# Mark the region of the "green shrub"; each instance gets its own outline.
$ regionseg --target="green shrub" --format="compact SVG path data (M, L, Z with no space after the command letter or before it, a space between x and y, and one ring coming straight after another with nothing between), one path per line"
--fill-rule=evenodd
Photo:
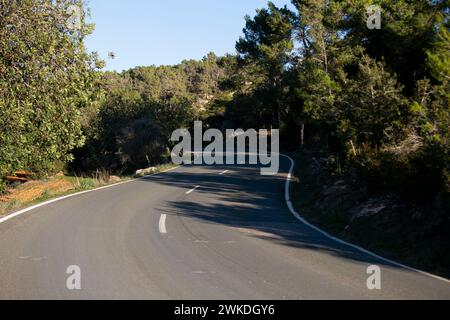
M364 154L353 161L352 165L356 168L357 174L361 177L370 193L375 194L383 193L387 192L402 196L419 203L430 203L436 200L437 196L441 196L448 201L449 179L448 175L449 165L449 161L448 152L444 146L436 144L431 144L422 147L410 154L406 155L401 155L385 152L376 151Z
M0 179L18 169L30 169L35 172L46 174L57 161L69 162L73 158L71 154L73 148L82 146L85 140L82 131L82 123L87 115L96 110L98 99L103 92L97 87L99 78L98 69L101 65L94 54L86 53L83 42L84 37L92 31L92 27L82 22L81 28L76 32L72 31L66 22L68 18L66 10L70 5L81 5L81 1L71 0L54 1L50 0L14 0L8 1L0 0L0 120Z

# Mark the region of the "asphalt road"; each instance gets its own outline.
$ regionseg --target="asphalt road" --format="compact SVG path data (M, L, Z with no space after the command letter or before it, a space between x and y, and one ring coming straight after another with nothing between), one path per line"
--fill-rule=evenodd
M246 166L220 167L185 166L166 173L61 200L0 223L0 299L450 299L450 283L386 263L352 248L335 242L296 220L287 208L284 196L285 181L290 165L288 159L281 158L281 173L273 178L259 175L259 168ZM368 266L374 264L381 266L381 290L368 290L366 283ZM81 290L67 290L67 267L75 264L81 268Z

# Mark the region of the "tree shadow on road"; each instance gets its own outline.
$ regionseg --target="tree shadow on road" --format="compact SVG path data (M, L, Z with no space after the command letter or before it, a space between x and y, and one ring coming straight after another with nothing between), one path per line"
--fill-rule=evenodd
M202 167L202 174L195 174L188 172L172 172L148 178L153 182L185 188L187 192L195 186L200 186L194 194L188 195L179 200L167 202L163 209L158 209L169 215L177 215L205 223L218 224L237 229L248 230L247 236L254 237L280 245L323 252L366 264L388 265L392 267L396 267L346 245L338 243L298 221L289 210L286 203L284 191L287 174L282 172L276 176L260 176L258 167L248 166L230 167ZM229 174L223 175L217 174L222 170L230 170ZM205 174L205 170L211 171Z

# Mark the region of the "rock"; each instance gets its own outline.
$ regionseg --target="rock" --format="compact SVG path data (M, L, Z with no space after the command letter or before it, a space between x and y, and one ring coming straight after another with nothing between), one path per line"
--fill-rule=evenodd
M389 205L389 200L383 199L370 199L370 200L363 204L352 210L353 215L352 220L363 217L366 217L378 214L388 207Z
M147 169L149 172L154 173L158 170L157 169L156 167L151 167Z
M109 181L113 183L120 182L121 180L121 178L117 176L112 175L111 177L110 175Z
M149 168L137 170L135 175L138 176L143 176L152 174L157 172L157 168L155 167L149 167Z

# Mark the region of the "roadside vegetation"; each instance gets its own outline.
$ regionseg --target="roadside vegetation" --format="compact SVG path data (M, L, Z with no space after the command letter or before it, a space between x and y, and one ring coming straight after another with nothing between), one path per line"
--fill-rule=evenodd
M107 171L96 171L90 176L83 175L79 177L73 173L65 174L61 172L51 177L43 179L31 181L20 185L10 185L0 196L0 216L7 214L14 211L58 197L119 183L163 172L176 167L173 163L168 163L144 169L133 175L116 176Z
M450 131L449 99L450 61L449 0L385 1L292 0L293 8L275 6L272 2L246 19L242 36L236 43L236 54L219 57L210 52L201 61L187 60L173 66L141 66L120 73L102 71L103 64L94 53L87 53L82 41L94 28L82 22L82 27L75 31L65 26L67 6L83 4L76 0L0 0L0 192L11 192L4 178L21 170L32 171L39 178L48 179L63 170L71 175L93 177L97 171L119 176L130 176L140 169L169 163L170 135L174 129L191 126L194 120L203 120L205 127L222 128L280 128L282 149L297 153L299 167L296 194L297 204L308 217L334 233L401 260L440 273L450 270L449 242L450 228ZM372 4L380 5L382 15L381 29L368 29L367 7Z
M380 255L426 271L450 278L450 237L448 221L443 214L433 203L418 203L391 193L382 193L374 194L370 192L364 182L359 180L354 176L348 176L346 172L336 171L331 159L326 153L307 150L296 152L293 156L297 163L292 193L296 210L308 221L334 235L373 251Z
M115 176L110 176L104 172L92 177L88 177L66 176L62 173L50 178L27 182L21 185L11 186L0 196L0 216L21 208L48 200L57 196L61 196L81 191L92 189L110 184L120 182L130 178L127 177L123 178Z

